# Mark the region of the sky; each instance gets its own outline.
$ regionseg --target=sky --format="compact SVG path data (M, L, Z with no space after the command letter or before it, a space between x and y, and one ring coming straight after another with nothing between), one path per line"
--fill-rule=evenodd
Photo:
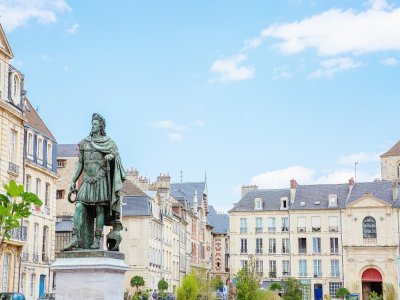
M220 211L229 211L240 199L240 187L245 184L255 184L262 188L287 188L292 177L300 184L343 183L355 175L355 162L357 167L356 181L369 181L380 177L379 156L399 140L400 114L400 1L308 0L252 1L220 0L188 1L168 0L164 1L42 0L0 0L0 20L15 56L11 63L25 75L27 95L60 144L77 143L89 133L91 114L96 111L106 117L108 134L116 141L125 168L134 168L154 182L160 173L170 173L173 182L187 181L203 181L207 175L209 203Z

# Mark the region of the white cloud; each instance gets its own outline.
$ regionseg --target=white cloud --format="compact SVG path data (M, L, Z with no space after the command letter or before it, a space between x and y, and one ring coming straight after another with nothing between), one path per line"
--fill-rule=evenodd
M347 57L341 57L337 58L334 58L325 60L321 62L321 67L313 72L308 76L311 78L328 77L332 77L335 74L346 70L358 68L362 66L362 62L356 62L352 59Z
M196 126L199 127L203 127L205 125L205 121L203 120L196 120L195 123Z
M70 34L75 34L77 31L80 25L78 24L80 23L76 23L74 24L69 28L66 29L66 32Z
M39 23L45 24L48 23L53 23L57 22L57 15L66 12L71 11L71 9L65 0L0 0L0 8L1 22L6 31L11 31L19 27L27 24L31 19L35 20Z
M355 162L360 163L379 162L379 155L381 154L373 153L360 152L358 153L350 154L350 155L338 157L337 164L341 165L350 166L354 166Z
M252 49L256 48L261 45L262 42L262 38L261 37L258 37L248 40L245 41L245 45L244 49L246 50L248 49Z
M398 64L399 62L396 58L392 57L387 57L389 58L386 58L382 60L381 59L381 64L388 66L394 66Z
M169 139L169 140L174 141L179 141L183 140L183 135L180 133L174 132L170 132L172 133L168 133L168 135L167 135Z
M297 53L310 48L316 49L319 55L332 56L345 53L365 53L392 50L400 50L400 7L394 8L388 5L385 1L380 0L370 1L370 7L364 11L358 12L350 10L331 9L303 20L289 23L277 24L270 26L262 31L261 37L266 38L268 37L280 40L276 45L283 53L292 54Z
M295 178L299 183L304 184L309 184L314 181L313 177L315 173L314 170L299 166L293 166L286 168L267 172L253 176L251 180L251 184L254 184L261 188L285 188L289 187L289 183L292 178Z
M234 81L252 79L254 76L254 68L251 66L240 66L240 63L246 60L247 58L244 54L239 54L226 59L217 60L213 64L211 68L211 72L219 74L221 76L216 80L211 81L221 81L219 82Z
M287 68L285 67L277 67L273 69L273 75L272 79L275 80L285 78L291 78L291 73L287 71Z

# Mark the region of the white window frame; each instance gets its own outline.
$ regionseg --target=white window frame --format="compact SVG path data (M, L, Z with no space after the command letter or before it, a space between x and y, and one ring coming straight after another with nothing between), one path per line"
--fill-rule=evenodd
M51 168L52 166L52 161L53 157L52 153L53 149L53 144L49 141L47 141L47 145L46 149L47 153L46 151L47 166Z
M43 160L43 150L44 140L42 136L37 136L37 148L36 155L37 153L36 157L38 161L42 162Z
M18 134L18 132L12 128L11 127L10 132L9 143L10 141L9 150L9 161L12 163L16 163L17 153Z

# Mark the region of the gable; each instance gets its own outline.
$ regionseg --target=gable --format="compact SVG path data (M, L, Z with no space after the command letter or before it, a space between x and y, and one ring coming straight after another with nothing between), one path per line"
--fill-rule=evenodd
M370 194L365 194L365 195L346 206L348 207L356 208L375 207L391 207L391 205L377 198Z
M9 44L5 34L3 28L0 23L0 51L10 58L11 60L14 56L12 50Z

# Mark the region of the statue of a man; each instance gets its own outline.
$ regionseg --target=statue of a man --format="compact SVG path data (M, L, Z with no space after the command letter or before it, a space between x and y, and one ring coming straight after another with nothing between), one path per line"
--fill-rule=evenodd
M117 147L113 140L106 135L105 129L106 123L104 118L98 113L94 113L92 117L92 129L89 136L82 140L79 145L79 158L72 179L69 196L69 201L71 201L71 194L76 192L75 205L74 224L71 242L62 250L65 251L76 249L99 249L104 225L109 226L113 226L112 237L116 234L120 237L119 232L122 228L121 221L121 210L120 193L126 174L122 166ZM83 172L82 182L78 191L76 188L76 182ZM112 250L118 250L119 240L117 245ZM94 218L95 220L95 231L94 228Z

